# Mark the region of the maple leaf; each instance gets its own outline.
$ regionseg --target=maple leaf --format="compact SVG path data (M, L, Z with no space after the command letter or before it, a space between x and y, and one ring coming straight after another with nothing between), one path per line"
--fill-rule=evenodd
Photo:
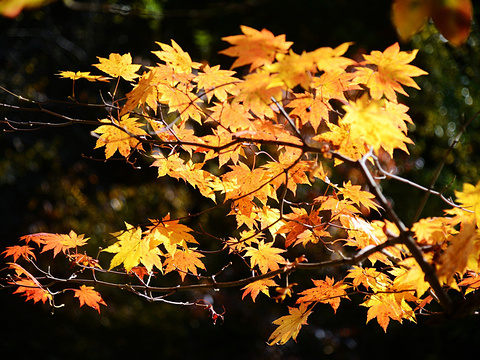
M7 249L0 254L5 254L4 257L13 256L13 261L15 262L17 261L19 257L21 257L27 260L29 260L29 256L30 256L34 259L36 259L35 255L33 252L34 248L31 247L27 245L19 246L21 245L13 245L15 246L10 246L6 248Z
M163 61L173 68L174 72L181 73L186 73L188 74L192 72L192 69L199 69L202 63L194 62L192 61L190 55L182 50L182 48L173 40L171 40L172 45L156 42L162 49L162 51L152 51L159 59Z
M391 286L391 281L387 274L381 272L372 267L363 268L359 266L354 266L347 272L349 272L346 278L353 278L352 284L356 289L362 284L367 290L372 289L375 291L384 291Z
M157 88L158 92L158 101L169 106L168 114L177 111L181 120L181 124L191 118L201 124L201 119L204 114L204 112L198 104L204 102L199 98L185 85L181 83L174 87L164 84L159 84Z
M58 236L58 234L46 233L33 233L35 234L30 234L20 237L20 240L25 241L26 245L27 244L31 241L35 243L40 246L44 245L46 241L51 240Z
M76 71L78 72L68 71L62 71L57 75L63 78L68 78L74 80L81 79L85 79L91 82L99 81L108 82L110 78L108 77L101 76L97 75L91 75L90 72L84 72Z
M36 278L20 265L16 263L7 263L10 269L14 269L16 274L17 279L15 279L9 282L11 284L18 285L18 287L14 293L23 293L22 296L27 296L25 301L32 300L36 303L41 300L44 303L53 299L52 294L48 290L44 288ZM25 274L26 278L21 277Z
M286 315L279 318L273 321L273 324L278 325L278 326L270 336L268 345L276 345L274 344L282 345L286 343L291 338L296 341L296 338L300 330L303 325L307 325L307 320L312 311L308 309L307 303L301 303L298 308L288 307L289 313L291 315Z
M442 255L439 260L440 266L438 270L438 275L441 280L450 285L455 281L453 278L456 273L463 275L467 269L478 272L479 268L480 244L478 232L473 222L461 223L461 228L458 234L450 238L451 245L447 249Z
M227 70L221 70L219 65L211 67L207 64L202 68L202 72L199 73L194 80L196 82L199 89L203 89L209 103L214 95L221 103L227 100L228 94L236 95L238 92L237 85L241 80L232 76L236 72Z
M270 64L274 61L276 53L286 53L293 43L285 41L286 39L285 35L274 36L271 32L265 29L259 31L250 27L242 25L241 29L244 35L238 35L223 37L222 40L234 45L218 53L237 58L230 68L234 68L250 64L250 72L259 67L266 64Z
M231 104L227 102L217 103L213 107L209 108L212 112L208 118L218 123L226 129L229 129L234 132L244 130L254 129L252 121L253 117L250 113L245 110L244 106L236 102Z
M348 182L343 184L343 188L338 188L338 195L342 195L345 199L349 199L358 206L362 205L368 209L372 209L378 211L379 206L373 200L376 196L370 193L371 192L361 190L361 185L352 185L350 179Z
M455 234L456 232L449 219L441 217L430 217L421 219L413 225L411 229L419 243L430 244L441 244L445 243L448 235Z
M174 69L167 65L158 65L141 75L141 76L131 91L126 94L127 100L121 111L120 115L122 116L130 111L134 110L138 106L145 104L157 112L159 92L158 85L169 81L173 81L174 73Z
M335 48L326 47L322 47L309 53L309 56L313 59L316 64L319 71L323 71L327 72L332 71L336 71L340 69L344 69L357 63L353 60L342 56L348 49L352 43L347 42L342 44Z
M286 251L281 249L273 247L273 242L264 243L262 239L258 244L258 248L251 247L247 247L246 250L245 257L250 257L251 268L252 268L258 265L261 273L264 274L268 272L269 270L274 271L279 269L279 264L284 264L285 260L280 254Z
M272 64L263 66L263 68L273 74L271 81L268 87L270 88L286 86L288 89L292 89L299 84L305 90L309 89L312 81L312 73L316 72L316 67L312 57L307 54L308 53L297 54L290 50L288 54L283 54L281 53L276 55L276 62Z
M322 120L324 121L328 119L329 113L332 109L331 105L320 96L316 98L312 92L306 92L302 94L294 93L295 98L288 103L287 107L293 110L288 114L293 118L298 118L304 126L308 121L316 132Z
M396 103L398 98L395 92L408 96L402 86L403 85L417 89L421 89L412 78L413 77L429 74L415 66L409 64L416 56L418 50L414 50L410 52L400 51L399 43L395 43L386 49L383 53L379 51L372 51L370 55L363 55L366 65L374 65L376 69L365 67L357 68L356 83L363 84L367 86L373 99L377 100L381 99L383 95L389 100Z
M51 301L53 297L47 290L40 286L38 282L36 282L31 279L22 279L18 280L14 280L14 284L19 286L13 294L22 294L22 296L27 296L25 301L32 300L35 304L39 301L44 303L47 301Z
M403 318L411 321L415 321L415 316L412 309L405 300L403 293L392 293L379 293L371 296L363 303L361 305L369 308L367 314L367 323L376 317L378 323L384 329L385 333L391 319L402 323Z
M272 96L279 101L282 97L282 86L271 87L271 81L273 76L268 71L259 69L257 72L246 75L243 82L237 85L238 90L239 92L234 101L237 102L242 102L246 111L251 111L260 118L266 117L273 118L275 117L275 113L270 105L272 102Z
M181 278L183 282L186 275L190 273L197 276L197 268L204 269L205 271L205 266L200 259L205 256L195 250L195 248L190 249L188 248L183 248L183 249L176 251L174 255L169 257L165 261L165 273L172 271L177 271Z
M322 223L322 218L318 215L320 210L312 210L309 215L306 210L302 208L292 208L293 213L284 215L283 218L285 219L286 223L277 230L276 234L286 234L285 244L286 248L292 245L295 246L302 243L305 246L308 242L317 243L321 237L330 236L328 232L324 230L324 226Z
M480 228L480 181L476 185L465 183L463 186L462 191L455 191L456 198L458 203L463 209L455 208L446 211L447 214L455 215L455 218L451 220L457 223L462 222L467 222L475 220L478 228Z
M80 303L80 307L86 304L88 306L92 307L100 313L100 305L108 306L107 305L98 292L94 290L94 287L87 286L82 284L79 289L73 289L74 293L74 297L78 298Z
M170 220L170 215L168 214L161 220L149 220L153 225L148 226L149 232L152 236L152 241L154 241L156 245L163 245L168 253L173 256L177 250L177 245L187 248L187 243L192 243L196 244L198 243L190 233L193 230L186 225L180 224L178 220Z
M297 300L297 303L304 303L319 302L331 305L335 314L340 304L341 298L348 298L345 289L348 288L348 285L343 283L343 281L339 281L335 283L334 279L327 276L325 280L317 280L311 279L316 287L305 290L298 294L302 296Z
M370 100L365 94L355 102L351 102L343 107L346 112L343 118L339 120L339 125L349 127L349 136L354 139L364 141L367 146L371 146L377 153L382 147L392 157L393 150L397 148L409 153L406 144L413 144L412 140L405 135L406 130L405 126L399 126L399 118L395 117L393 121L386 109L385 101L375 100Z
M399 267L396 267L392 270L389 273L395 276L393 283L393 288L398 291L411 291L415 289L416 297L419 298L430 288L430 284L425 280L425 274L416 260L412 257L405 259L398 263ZM429 258L428 254L424 258Z
M125 223L127 230L112 234L119 240L117 242L102 250L103 251L115 254L110 263L110 270L123 263L126 272L130 272L132 268L142 263L148 270L150 272L154 266L155 266L162 271L162 266L160 257L161 253L158 247L149 238L145 239L142 238L142 229L139 227L136 228L128 223Z
M135 72L140 69L141 65L137 64L132 64L132 57L129 53L122 55L115 53L111 53L108 59L99 57L97 57L100 63L92 65L113 77L121 77L127 81L132 81L140 76Z
M244 299L249 293L252 298L253 302L255 302L256 298L259 294L261 292L270 297L268 289L269 287L278 286L278 284L272 279L262 279L253 282L249 284L242 288L242 290L246 290L243 292L242 299Z
M69 249L80 247L85 245L90 238L84 238L84 235L77 235L73 230L68 234L47 234L45 233L39 234L43 242L43 247L41 253L51 250L53 250L54 253L53 258L61 252L65 253Z
M329 100L336 99L346 104L347 100L344 93L351 90L360 90L361 86L351 81L356 77L356 72L346 72L342 69L336 69L338 68L323 73L320 77L314 77L312 80L312 89L311 93L317 98L321 99L324 103Z
M127 157L130 155L132 148L136 149L143 150L142 143L134 136L143 136L148 135L144 130L140 128L143 124L138 122L136 118L130 118L128 114L121 117L120 121L114 120L103 119L99 121L109 125L102 125L93 131L94 133L101 134L96 143L95 149L105 146L105 156L108 160L117 150L122 156Z

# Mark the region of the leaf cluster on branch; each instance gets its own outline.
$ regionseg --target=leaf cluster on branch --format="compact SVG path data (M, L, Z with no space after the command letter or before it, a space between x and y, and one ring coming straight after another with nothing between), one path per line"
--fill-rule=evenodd
M46 109L45 104L29 100L29 110L45 112L62 120L62 124L78 123L94 127L91 133L97 138L95 148L103 149L106 160L118 155L130 163L135 156L144 156L161 176L182 181L205 198L205 202L236 219L237 231L221 238L192 227L188 220L209 211L174 220L169 214L137 226L126 223L124 228L113 234L114 242L94 255L81 250L90 241L85 235L40 233L26 235L2 253L10 262L1 283L30 300L56 305L56 298L71 290L81 303L98 310L107 305L100 294L102 286L128 290L150 301L207 308L214 323L228 315L228 307L221 315L205 300L178 301L178 292L218 290L233 287L243 290L242 298L256 300L262 293L275 301L292 303L288 314L274 321L276 327L268 344L282 344L295 337L317 307L326 304L336 312L344 300L359 293L367 310L367 322L375 318L385 331L391 321L416 321L417 315L437 312L439 302L443 313L453 316L463 305L452 302L451 293L470 294L480 286L479 265L480 185L465 184L454 202L436 190L415 184L384 168L396 149L408 153L408 125L413 123L406 105L399 103L397 94L407 95L404 86L419 89L413 78L427 73L411 64L418 51L402 52L397 42L383 51L373 51L358 61L344 56L351 44L345 43L335 48L323 47L310 52L295 53L284 35L274 36L270 31L241 26L242 34L223 38L231 45L221 53L236 58L230 70L195 62L176 42L156 44L161 48L154 51L158 64L145 68L133 63L131 54L112 54L93 65L105 74L61 70L60 76L74 81L99 81L111 83L108 101L104 95L105 116L98 120L75 119ZM401 181L442 199L449 207L444 216L421 218L409 227L403 223L379 187L382 179ZM71 277L55 276L55 267L42 269L35 258L46 251L56 259L64 256L72 265ZM205 262L221 253L236 261L223 264L221 269L208 269ZM20 123L6 119L4 123L16 132L40 123ZM225 268L239 265L241 277L227 278ZM480 303L470 304L460 312L472 312ZM94 106L77 102L74 90L70 101L77 106ZM132 88L123 96L119 91L124 84ZM356 171L356 183L348 177L348 171ZM307 281L300 281L311 272L317 274ZM244 76L239 76L234 69L242 68ZM173 283L171 273L179 276Z

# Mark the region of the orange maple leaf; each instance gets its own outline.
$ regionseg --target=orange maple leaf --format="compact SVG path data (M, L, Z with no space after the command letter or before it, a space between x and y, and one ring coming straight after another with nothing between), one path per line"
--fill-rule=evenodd
M242 290L246 290L243 292L242 299L244 299L249 293L251 296L254 303L256 299L256 298L259 294L261 292L268 296L270 296L268 291L269 287L278 286L278 284L272 279L262 279L251 283L242 288Z
M138 122L136 118L130 118L128 114L121 117L120 121L114 120L103 119L99 121L109 125L102 125L93 131L94 133L101 134L96 143L95 149L105 146L105 157L108 159L118 150L121 155L125 157L129 156L132 148L136 149L143 150L142 143L134 136L142 136L149 135L141 128L143 124Z
M286 223L277 230L277 234L286 234L285 247L294 246L301 244L305 245L309 242L316 243L324 236L330 236L330 234L324 230L324 226L322 223L322 219L319 215L319 210L312 210L309 215L306 210L302 208L292 208L293 213L284 215Z
M232 46L218 53L237 58L233 63L231 69L245 65L250 64L250 72L259 67L266 64L270 64L274 61L276 53L286 53L293 43L285 41L287 37L284 35L274 36L271 32L265 29L259 31L250 27L242 25L241 29L244 35L238 35L223 37L222 40L229 42Z
M135 72L140 69L141 65L137 64L132 64L132 57L129 53L122 55L115 53L111 53L108 59L99 57L97 57L100 63L92 65L113 77L121 77L127 81L131 81L140 76Z
M27 260L28 260L30 255L33 259L36 259L35 255L33 252L34 248L31 247L27 245L19 246L21 245L15 245L13 246L7 247L6 250L1 253L1 254L5 254L4 257L13 256L13 261L15 262L17 261L19 257L21 257Z
M341 298L348 298L347 294L345 290L349 285L343 283L343 281L339 281L335 283L334 279L327 276L325 280L317 280L311 279L315 285L315 288L308 289L299 293L299 295L303 295L297 301L297 303L306 303L319 302L329 304L331 305L335 313L338 308L340 304Z
M41 253L51 250L54 252L54 257L61 252L65 253L69 249L76 248L82 246L86 244L89 238L84 238L84 235L77 235L73 230L68 234L49 234L50 236L44 238L44 244Z
M51 301L53 298L52 294L40 284L40 282L31 274L25 269L17 263L8 263L10 269L14 269L16 274L16 278L8 283L13 284L19 286L14 293L23 293L22 296L26 296L26 301L31 300L35 303L41 300L44 304L47 300ZM27 278L22 277L23 275Z
M279 269L279 264L284 264L285 260L280 254L286 251L281 249L273 247L273 242L266 243L262 240L258 242L258 248L250 247L245 248L247 251L244 256L246 257L250 257L251 267L252 268L258 265L260 272L264 274L268 272L269 270L273 271Z
M74 297L78 297L80 304L80 308L85 304L95 309L100 313L100 305L108 306L107 305L98 292L94 290L94 287L87 286L82 284L79 289L73 289L74 293Z
M200 259L205 256L195 250L195 248L182 248L184 249L177 250L173 256L169 256L165 261L165 273L173 271L177 271L183 282L186 276L186 275L190 273L197 276L197 268L205 270L205 266Z
M41 300L44 304L48 300L52 300L52 296L47 290L42 287L36 282L30 279L22 279L18 280L15 280L14 284L19 286L13 294L22 293L22 296L27 296L25 301L32 300L36 303Z
M296 341L296 338L300 330L303 325L307 325L307 320L312 311L308 309L307 303L301 303L298 308L288 307L290 315L286 315L281 317L272 322L278 326L269 338L269 345L273 345L277 344L282 345L286 343L291 338Z
M373 99L377 100L381 99L383 95L389 100L393 102L397 102L397 96L395 92L408 96L402 86L403 85L417 89L421 89L412 78L413 77L429 74L418 67L409 64L416 56L418 50L414 50L410 52L400 51L399 43L395 43L386 49L383 53L379 51L372 51L370 55L364 55L366 65L372 65L376 68L366 67L357 68L356 83L363 84L367 86Z
M237 85L239 92L235 99L236 102L242 102L246 111L251 111L260 118L266 117L273 118L275 117L275 113L270 106L272 102L272 97L278 100L280 100L282 96L282 86L271 87L271 81L273 76L266 70L259 69L257 72L246 75L243 82Z

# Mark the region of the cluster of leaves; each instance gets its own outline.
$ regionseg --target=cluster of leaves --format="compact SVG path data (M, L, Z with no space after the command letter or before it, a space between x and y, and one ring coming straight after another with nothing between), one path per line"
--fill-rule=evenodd
M7 281L30 300L54 303L57 293L72 290L81 302L100 311L100 305L106 305L101 295L88 284L115 286L131 291L150 300L206 307L215 321L223 317L204 301L176 302L175 295L181 291L238 287L254 301L261 293L279 302L293 297L297 307L289 307L289 313L273 322L278 326L269 339L269 344L283 344L296 336L317 305L326 303L336 312L343 300L354 294L365 295L361 306L368 307L367 322L375 318L385 331L390 321L416 321L416 313L428 313L432 302L439 302L447 313L453 311L448 291L471 293L478 287L480 244L478 234L480 222L480 185L467 185L457 194L458 204L444 198L436 191L412 184L444 199L451 207L444 216L420 219L409 230L397 216L378 185L380 176L407 181L384 170L381 159L392 157L394 150L408 152L408 124L412 123L407 106L398 102L397 94L407 95L403 86L419 88L412 78L427 73L411 64L418 51L403 52L397 43L382 51L373 51L358 62L344 56L351 44L296 54L284 35L276 36L269 31L242 26L243 34L224 38L231 46L221 53L235 58L232 69L242 67L247 75L239 78L234 71L195 62L172 40L171 44L158 43L160 50L152 52L160 61L139 74L141 64L133 64L131 54L112 54L93 65L107 75L92 75L88 72L61 71L59 75L67 79L112 82L111 100L105 101L106 117L97 121L92 134L97 137L96 148L102 148L107 159L118 154L130 163L139 154L150 160L159 177L169 176L197 190L213 208L224 206L237 223L237 232L222 239L195 229L168 215L142 226L126 225L125 229L113 234L114 242L94 257L78 250L89 241L84 235L39 233L21 237L25 244L8 247L3 254L14 259L9 265L13 272ZM252 275L229 281L216 281L219 273L206 268L204 258L222 252L241 260L242 266ZM33 241L42 252L53 251L53 258L62 253L77 270L69 279L60 279L36 266L36 249L30 246ZM316 270L347 266L346 274L311 278L312 284L295 294L290 279L299 270ZM347 179L340 185L331 181L339 168L355 170L358 174L356 184ZM132 277L129 284L98 278L103 274ZM120 81L130 83L133 88L122 97L118 94ZM168 273L178 273L180 284L161 286L173 278ZM79 283L81 288L53 291L54 287ZM104 253L114 254L107 266L103 265ZM213 240L219 251L204 250ZM18 261L27 261L34 270L28 271Z

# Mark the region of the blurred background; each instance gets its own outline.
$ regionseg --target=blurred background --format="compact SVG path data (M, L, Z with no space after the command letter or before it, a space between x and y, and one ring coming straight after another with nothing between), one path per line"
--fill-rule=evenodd
M405 356L428 359L459 358L470 355L480 333L477 317L430 325L427 318L418 317L418 324L391 324L386 335L374 320L366 326L366 309L358 306L361 297L344 302L335 316L329 306L318 307L296 340L281 346L268 347L266 341L273 329L271 321L287 313L285 307L260 294L255 304L248 297L242 302L238 289L190 295L195 299L205 297L227 308L224 324L213 325L206 311L147 302L129 293L100 288L108 307L103 307L100 315L91 308L79 308L75 300L65 298L66 306L51 313L49 306L35 305L5 289L0 291L0 301L3 330L0 340L0 358L5 359L106 359L119 358L216 359L314 359L318 358L359 359L384 355L394 358ZM347 56L384 49L398 40L391 18L391 2L383 0L292 1L272 0L219 1L159 0L109 1L57 1L36 10L24 11L14 19L0 18L0 85L15 94L39 101L66 100L72 90L72 82L54 75L64 70L99 72L90 65L109 54L130 52L135 62L147 65L156 60L151 51L159 49L155 41L169 43L172 38L195 60L230 68L233 59L217 54L228 46L220 38L240 33L240 25L269 29L276 35L285 34L297 53L325 46L335 47L344 42L354 42ZM156 171L140 160L133 166L123 161L103 161L102 150L93 150L95 139L87 126L63 126L36 128L32 131L13 131L3 124L0 137L0 249L15 243L20 235L41 231L65 233L72 229L92 238L93 248L107 244L109 233L122 229L125 221L135 225L145 223L148 218L161 218L170 212L175 217L198 211L212 204L197 201L186 187L168 179L156 179ZM408 90L410 97L400 99L408 105L415 124L409 132L416 145L409 148L411 155L397 154L397 172L426 186L462 125L480 109L480 34L477 23L480 6L474 3L475 20L469 40L459 48L451 47L430 23L409 42L401 44L402 50L420 49L415 64L430 73L418 79L422 91ZM479 154L480 121L475 119L447 159L436 188L450 195L465 182L476 184L479 180L480 159ZM385 182L381 185L406 223L414 217L421 193L398 183ZM73 108L59 102L47 105L50 110L84 119L102 118L105 114L101 109ZM224 237L233 226L223 213L213 213L201 220L204 229ZM0 106L0 117L16 121L59 121L38 112L16 111ZM76 85L76 98L85 102L100 103L98 86L78 81ZM443 203L431 197L423 216L442 215ZM0 103L30 106L13 95L0 90Z

